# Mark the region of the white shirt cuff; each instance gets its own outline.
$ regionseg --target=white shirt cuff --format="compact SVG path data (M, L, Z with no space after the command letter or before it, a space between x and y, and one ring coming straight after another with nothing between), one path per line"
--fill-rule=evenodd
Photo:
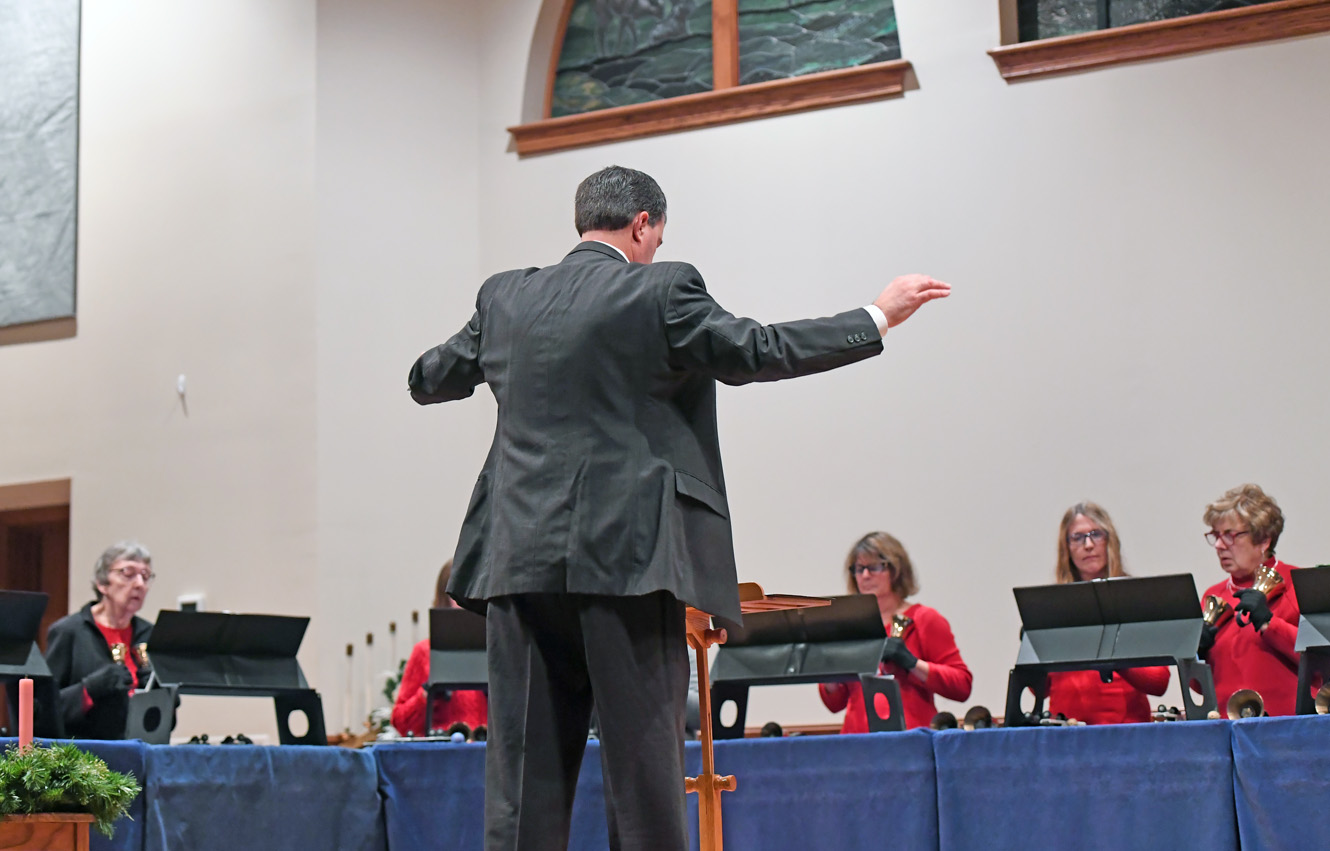
M864 307L877 326L880 336L885 337L888 330L888 322L884 312L873 303Z

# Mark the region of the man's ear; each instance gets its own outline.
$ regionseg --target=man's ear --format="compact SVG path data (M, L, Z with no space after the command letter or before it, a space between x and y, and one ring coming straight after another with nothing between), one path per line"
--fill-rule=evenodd
M635 241L644 241L646 231L649 227L649 214L645 211L640 211L634 218L632 224L632 236Z

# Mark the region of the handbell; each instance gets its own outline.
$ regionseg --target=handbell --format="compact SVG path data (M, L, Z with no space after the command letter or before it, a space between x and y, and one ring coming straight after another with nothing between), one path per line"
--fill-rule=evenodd
M903 637L905 630L913 624L913 619L899 614L892 615L891 625L889 631L889 637L895 638L899 638Z
M1315 697L1314 702L1316 713L1321 715L1330 714L1330 684L1326 684L1319 689Z
M1284 583L1284 578L1273 566L1263 565L1256 571L1252 588L1269 597L1272 590Z
M964 716L962 724L963 728L968 731L983 729L991 729L994 725L994 720L991 711L986 707L979 704L968 709Z
M113 661L118 664L124 664L128 654L128 646L123 643L114 643L110 648Z
M1218 622L1232 607L1228 602L1215 595L1207 595L1203 602L1203 620L1206 626L1214 627Z
M151 663L148 654L147 647L147 643L141 643L135 646L136 660L140 668L150 667Z
M1231 721L1245 718L1261 717L1265 715L1263 697L1253 689L1239 689L1232 694L1226 705L1226 714Z

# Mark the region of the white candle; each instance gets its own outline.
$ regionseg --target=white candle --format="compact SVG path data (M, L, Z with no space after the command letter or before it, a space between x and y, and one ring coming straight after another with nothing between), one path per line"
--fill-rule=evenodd
M367 723L373 708L373 663L372 659L373 653L373 633L367 633L366 640L365 679L365 704L364 718Z
M354 677L353 654L353 644L349 643L346 646L346 659L345 684L343 702L343 728L346 732L351 733L351 722L353 711L353 681Z

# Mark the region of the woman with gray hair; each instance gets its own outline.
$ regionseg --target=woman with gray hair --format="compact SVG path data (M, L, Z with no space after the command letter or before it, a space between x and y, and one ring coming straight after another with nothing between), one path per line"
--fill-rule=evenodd
M1284 528L1284 517L1276 501L1255 484L1245 484L1231 489L1207 507L1202 521L1210 527L1204 538L1215 550L1226 579L1208 588L1202 600L1212 595L1229 606L1214 624L1203 629L1199 653L1212 667L1217 701L1221 711L1233 693L1240 689L1252 689L1261 694L1267 715L1294 715L1296 704L1299 654L1295 650L1300 614L1290 575L1292 568L1275 557L1275 547ZM1263 591L1254 586L1259 570L1273 571L1282 581Z
M138 616L154 577L149 550L135 541L124 541L107 548L96 561L92 586L97 599L51 625L47 635L47 661L59 691L59 708L67 737L85 739L119 739L124 737L129 697L137 687L146 682L150 672L145 650L153 625Z

